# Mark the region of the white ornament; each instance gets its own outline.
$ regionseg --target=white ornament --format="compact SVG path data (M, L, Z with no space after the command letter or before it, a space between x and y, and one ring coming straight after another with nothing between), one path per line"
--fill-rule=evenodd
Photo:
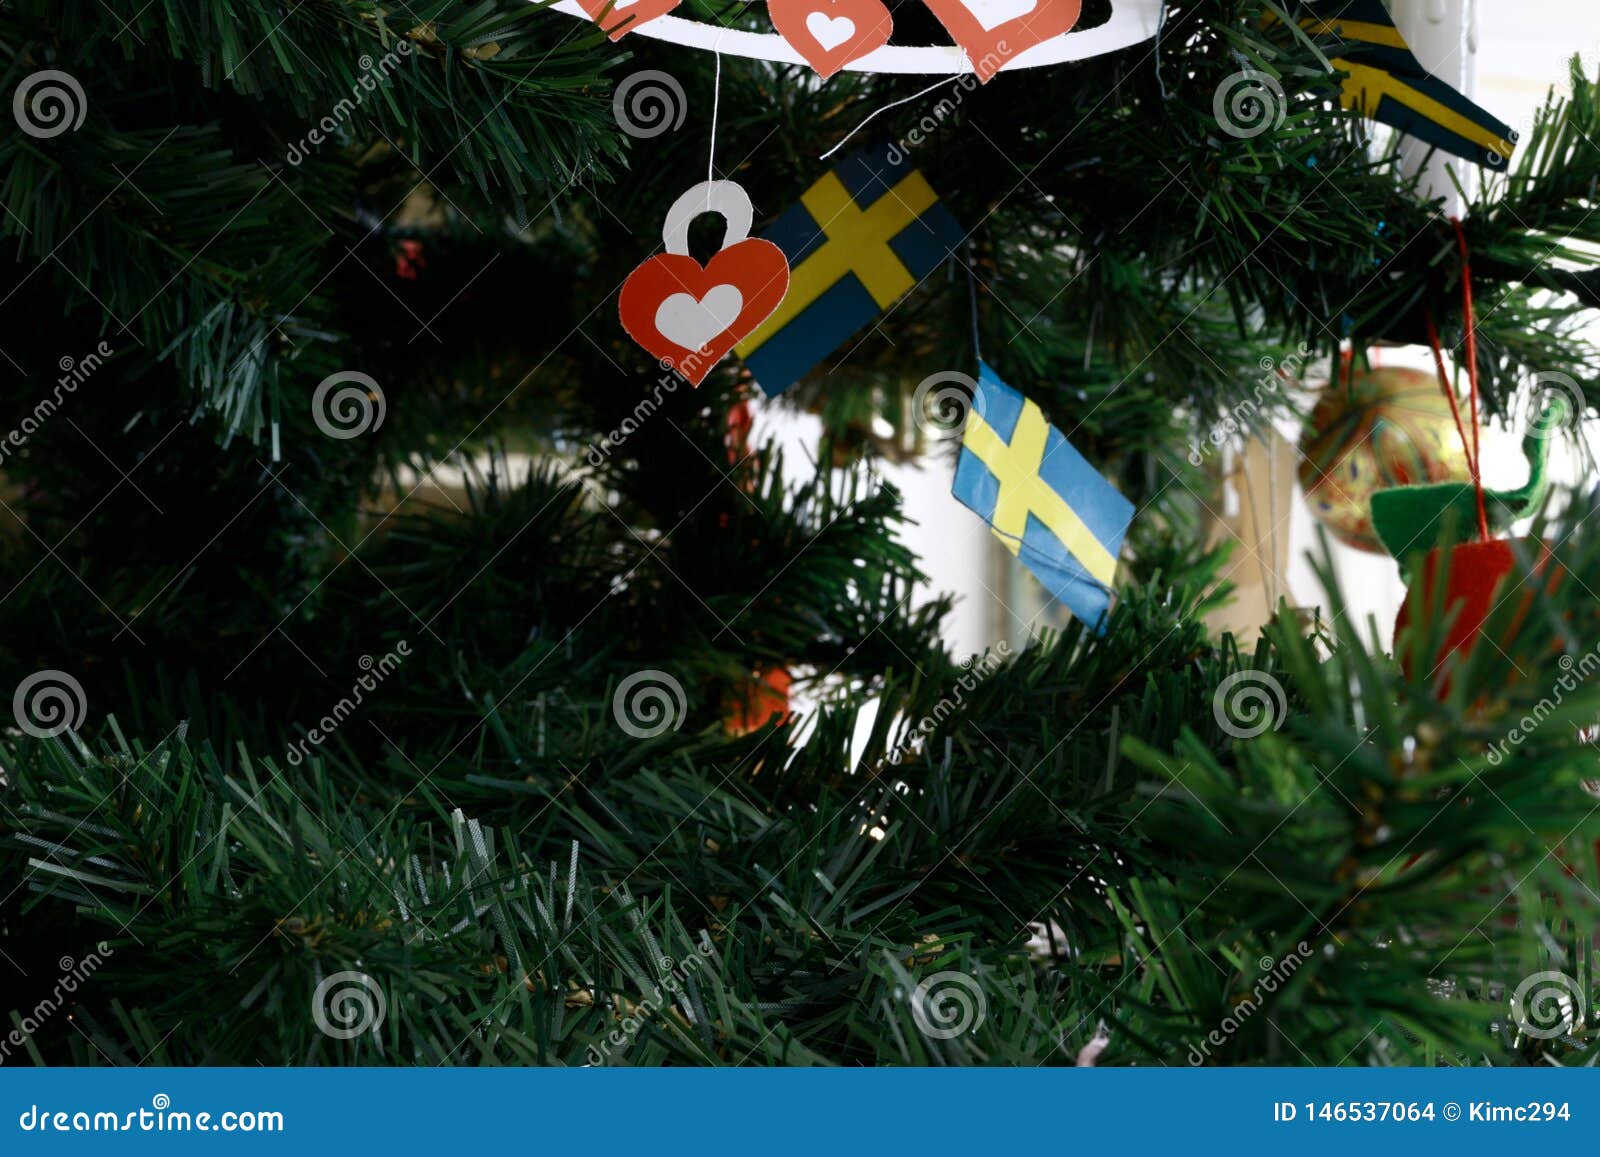
M1110 53L1136 45L1154 37L1159 27L1164 0L1112 0L1112 16L1103 24L1081 31L1073 31L1021 52L1005 64L1005 70L1044 67ZM803 64L807 61L778 34L739 30L665 14L631 28L628 35L646 36L673 44L736 56L782 63ZM908 46L886 45L844 66L847 71L900 74L957 75L973 72L972 64L958 46ZM1036 0L966 0L974 16L989 29L1032 9ZM575 0L558 0L550 9L591 23L591 18Z

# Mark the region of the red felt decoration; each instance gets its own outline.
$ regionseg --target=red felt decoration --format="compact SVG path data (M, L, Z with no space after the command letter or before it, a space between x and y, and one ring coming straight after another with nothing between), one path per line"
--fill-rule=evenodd
M789 285L789 267L782 249L769 241L747 238L752 216L749 198L734 181L710 181L692 187L670 208L662 234L667 252L646 260L629 275L620 294L619 311L623 326L638 344L693 384L699 385L717 362L773 312L783 300ZM688 223L706 210L724 215L727 225L722 248L703 266L688 253Z
M1081 0L924 0L925 4L967 56L979 81L985 82L1023 51L1071 31L1081 15Z
M1515 601L1515 608L1507 634L1514 635L1525 619L1539 590L1554 591L1565 573L1555 562L1547 544L1538 539L1494 540L1458 543L1449 549L1448 571L1442 605L1435 599L1435 584L1441 557L1439 548L1429 552L1419 575L1413 580L1395 622L1396 643L1407 677L1413 675L1410 648L1402 645L1401 639L1413 621L1437 621L1455 612L1440 650L1432 658L1427 675L1436 674L1455 657L1464 662L1478 642L1484 623L1502 602ZM1519 595L1501 585L1508 580L1516 582L1516 552L1520 550L1524 558L1533 560L1532 575L1550 574L1544 583L1529 582ZM1440 698L1448 693L1450 682L1448 676L1439 683Z
M1540 588L1550 592L1558 586L1564 573L1558 563L1546 582L1530 582L1520 593L1506 587L1507 579L1514 581L1519 544L1509 540L1491 539L1480 466L1480 419L1476 327L1469 247L1461 220L1452 218L1460 261L1471 423L1470 442L1446 368L1437 328L1430 313L1425 320L1442 391L1449 403L1472 477L1479 540L1451 545L1442 606L1437 604L1436 583L1442 548L1428 552L1420 575L1414 577L1395 622L1396 644L1407 676L1412 676L1412 648L1403 643L1403 637L1414 618L1433 622L1452 615L1441 649L1431 657L1427 674L1431 679L1447 666L1466 659L1479 642L1485 622L1504 601L1515 605L1506 637L1514 636L1524 621ZM1551 569L1553 558L1546 542L1526 538L1519 543L1523 556L1534 560L1530 577L1541 576ZM1435 684L1440 699L1448 694L1451 681L1448 673Z
M680 4L682 0L578 0L579 5L614 41L644 24L670 12Z
M1427 331L1442 392L1449 404L1469 465L1474 487L1478 528L1481 537L1487 539L1490 535L1480 465L1479 387L1474 297L1471 282L1470 253L1463 224L1459 218L1451 217L1461 262L1461 273L1466 351L1468 369L1472 427L1472 436L1469 444L1453 388L1448 377L1438 333L1431 311L1425 313Z
M827 79L846 65L885 45L889 40L893 26L890 10L879 0L769 0L768 11L775 28L823 79Z

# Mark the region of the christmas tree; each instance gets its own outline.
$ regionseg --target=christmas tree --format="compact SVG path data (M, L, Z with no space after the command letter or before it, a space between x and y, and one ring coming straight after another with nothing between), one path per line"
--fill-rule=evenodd
M1589 737L1600 711L1594 496L1559 492L1506 557L1511 576L1452 655L1460 609L1422 600L1390 654L1330 586L1322 615L1281 612L1259 633L1217 635L1204 616L1230 595L1200 528L1219 485L1201 445L1243 407L1287 416L1304 395L1259 388L1262 361L1365 359L1377 342L1427 343L1472 366L1478 421L1520 423L1520 382L1559 369L1585 411L1598 357L1579 332L1600 302L1596 85L1581 68L1454 224L1346 96L1349 34L1272 0L1172 0L1153 39L1085 59L922 92L928 78L846 70L821 83L806 69L624 35L523 0L105 0L91 5L12 0L0 7L0 45L19 129L0 142L4 390L0 650L16 723L0 741L0 939L12 1064L1010 1065L1583 1063L1600 871ZM768 407L817 413L825 433L814 462L786 458L748 433L751 370L730 354L693 389L618 324L618 288L655 251L669 205L708 171L748 191L758 233L855 148L901 153L962 229L955 253ZM874 465L920 453L953 471L956 445L928 438L917 386L938 372L976 373L979 351L1135 506L1109 616L977 656L952 654L939 632L949 602L912 603L922 565L901 540L905 511ZM769 32L761 6L684 0L677 18ZM896 43L949 43L931 10L894 5ZM720 222L699 218L687 237L696 261L716 252ZM1453 515L1413 546L1460 541ZM1082 5L1085 29L1116 18L1104 0Z

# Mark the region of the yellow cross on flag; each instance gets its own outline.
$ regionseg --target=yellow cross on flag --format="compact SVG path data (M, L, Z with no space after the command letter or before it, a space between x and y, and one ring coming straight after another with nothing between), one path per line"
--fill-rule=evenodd
M1005 384L988 365L982 364L953 487L954 496L986 520L996 535L1063 604L1093 627L1099 628L1106 613L1122 542L1134 507L1047 422L1038 406Z

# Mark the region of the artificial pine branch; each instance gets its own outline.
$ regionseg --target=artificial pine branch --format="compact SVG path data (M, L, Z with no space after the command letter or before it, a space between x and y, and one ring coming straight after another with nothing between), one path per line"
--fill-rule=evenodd
M967 268L928 281L792 396L822 413L829 437L813 473L763 447L729 457L726 413L748 385L732 362L698 389L668 388L611 315L615 287L659 235L663 207L704 170L714 61L632 37L623 47L520 1L444 5L418 21L402 4L208 3L4 8L0 44L10 82L44 66L75 70L92 94L81 131L0 143L0 222L19 260L3 288L36 308L0 312L0 346L22 371L4 420L31 415L65 355L125 336L58 415L4 462L11 536L0 543L0 653L13 680L69 661L90 705L83 733L5 741L0 927L30 976L60 957L62 936L116 949L63 1024L30 1038L31 1059L52 1063L1065 1064L1109 1025L1100 1063L1179 1063L1257 987L1263 956L1298 966L1204 1061L1285 1063L1573 1059L1587 1035L1535 1048L1506 1027L1504 987L1545 966L1582 972L1596 883L1580 727L1598 706L1587 687L1545 711L1552 656L1581 654L1596 625L1592 593L1576 580L1551 593L1532 621L1455 672L1448 697L1377 651L1338 608L1327 631L1281 620L1263 640L1212 640L1203 624L1219 559L1198 545L1187 453L1199 428L1259 393L1261 359L1412 332L1425 305L1453 341L1461 316L1452 229L1333 103L1325 44L1263 20L1260 0L1171 4L1162 44L964 90L925 132L926 103L890 110L872 129L903 144L972 237ZM1103 638L1074 625L1010 657L965 667L937 641L945 602L910 607L923 575L903 544L899 496L854 459L908 443L906 395L931 372L970 366L979 344L1143 505L1117 607ZM1529 369L1594 366L1575 329L1587 316L1578 256L1591 237L1593 86L1580 77L1526 142L1505 194L1468 214L1491 413ZM717 158L770 219L825 167L819 155L911 82L850 75L816 87L792 69L725 61ZM635 140L611 117L609 78L652 67L672 73L691 111L681 130ZM309 412L317 382L355 368L381 384L389 420L359 440L326 437ZM380 1031L341 1041L315 1023L317 985L342 971L369 976L389 1003ZM1221 723L1215 689L1241 671L1279 680L1288 716L1281 729L1240 740ZM1255 137L1221 131L1217 88L1246 67L1272 75L1287 93L1282 122ZM685 690L680 726L642 740L619 727L614 697L637 671L665 672ZM941 1038L919 1021L918 987L950 970L969 977L984 1009L968 1032ZM360 60L405 43L404 64L299 165L285 154L359 82ZM804 719L731 728L728 707L755 671L793 674ZM322 742L305 737L367 667L405 642L407 660ZM1574 577L1595 571L1583 502L1545 531ZM434 510L396 498L448 465L469 482ZM1488 758L1510 721L1537 710L1543 723L1504 766ZM511 470L506 447L541 461Z

